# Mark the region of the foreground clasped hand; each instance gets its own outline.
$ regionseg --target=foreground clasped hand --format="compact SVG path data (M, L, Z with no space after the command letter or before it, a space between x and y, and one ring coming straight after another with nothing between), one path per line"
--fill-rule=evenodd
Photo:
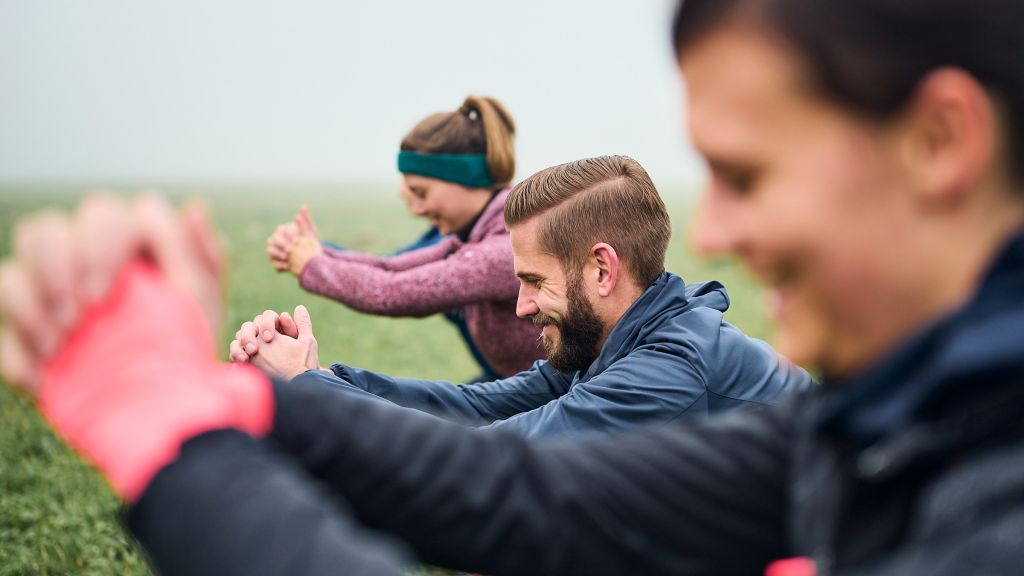
M99 302L108 295L120 273L129 262L141 257L155 265L170 284L196 301L202 309L209 330L219 326L221 319L220 291L223 259L204 208L198 204L187 204L178 215L167 202L156 194L144 194L131 201L106 193L96 193L85 198L73 215L51 210L26 217L16 226L13 236L14 256L0 265L0 313L4 319L0 363L6 380L32 391L38 388L42 362L55 356L72 328L78 324L85 309Z
M163 198L150 194L128 201L107 193L85 198L73 216L53 211L24 219L14 232L14 257L0 265L0 312L3 322L0 368L6 380L29 391L47 420L64 440L97 466L121 498L136 501L158 470L176 458L181 444L193 436L221 428L235 428L258 436L266 433L272 424L274 400L268 380L257 370L220 363L216 359L213 330L220 320L221 255L204 211L194 204L177 214Z
M300 305L295 308L294 317L285 312L280 314L269 310L255 317L253 321L245 322L235 334L235 338L230 345L229 352L231 360L241 363L250 362L270 375L283 379L290 379L308 370L322 369L318 363L317 342L313 334L312 322L308 311L304 306Z

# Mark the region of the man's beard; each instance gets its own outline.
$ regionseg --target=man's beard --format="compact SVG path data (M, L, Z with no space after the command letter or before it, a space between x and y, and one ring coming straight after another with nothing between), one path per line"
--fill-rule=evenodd
M557 346L542 334L541 340L550 364L557 370L566 373L586 370L598 356L598 344L602 336L603 326L582 289L582 275L578 275L568 283L566 313L561 320L539 313L533 316L533 323L539 327L553 325L559 330L560 340Z

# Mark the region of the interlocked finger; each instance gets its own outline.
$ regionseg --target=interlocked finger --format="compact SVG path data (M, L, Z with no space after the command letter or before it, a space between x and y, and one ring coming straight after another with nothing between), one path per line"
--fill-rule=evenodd
M268 343L273 340L278 328L278 314L272 310L267 310L254 319L261 340Z
M34 396L38 395L40 379L38 365L31 352L26 346L25 340L18 336L12 327L4 327L0 333L0 374L8 382L24 389Z
M41 293L34 284L29 274L19 262L9 261L0 265L0 312L7 328L14 331L15 336L24 340L22 348L30 350L34 356L48 357L53 355L59 346L61 337L54 321L49 318Z
M140 248L138 232L126 201L110 193L101 193L85 198L75 216L74 225L81 262L81 295L87 303L93 303L100 300L108 293L118 274L129 260L138 254Z
M59 336L76 322L80 313L80 302L76 290L81 263L77 253L78 247L70 218L64 213L47 211L28 218L16 228L14 242L14 252L31 285L30 289L38 293L42 301L45 321L52 322Z
M259 343L257 327L254 322L244 322L236 336L236 338L239 342L240 346L245 353L251 357L257 353L259 348Z

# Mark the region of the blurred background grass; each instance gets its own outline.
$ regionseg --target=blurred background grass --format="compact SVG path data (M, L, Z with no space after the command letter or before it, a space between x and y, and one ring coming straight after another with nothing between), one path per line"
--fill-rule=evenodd
M408 215L390 184L350 182L317 184L205 185L169 185L158 188L173 199L196 197L207 201L230 258L226 290L228 323L222 333L231 335L241 323L266 309L289 310L301 302L310 308L322 363L339 361L392 374L461 381L476 375L477 369L452 326L440 318L396 319L363 315L301 290L291 275L274 273L265 258L265 240L276 224L289 220L302 202L309 205L325 240L334 240L350 248L385 253L405 244L425 230L425 223ZM58 442L24 397L0 385L0 576L30 574L149 574L144 558L119 527L120 508L99 477ZM675 229L666 267L689 281L716 279L726 284L733 303L726 318L753 336L769 339L772 330L762 311L759 289L730 261L700 261L684 247L685 227L691 207L688 195L681 189L662 189ZM62 185L0 186L0 256L8 255L13 224L20 216L44 207L66 208L74 205L83 188L70 184ZM221 352L225 356L229 338L224 337Z

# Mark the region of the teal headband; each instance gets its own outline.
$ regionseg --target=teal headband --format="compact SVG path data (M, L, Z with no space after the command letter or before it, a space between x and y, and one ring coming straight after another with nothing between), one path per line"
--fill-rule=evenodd
M471 188L486 188L491 187L496 183L491 176L487 166L485 154L430 154L407 151L401 151L398 155L398 171L404 174L414 174L451 182Z

